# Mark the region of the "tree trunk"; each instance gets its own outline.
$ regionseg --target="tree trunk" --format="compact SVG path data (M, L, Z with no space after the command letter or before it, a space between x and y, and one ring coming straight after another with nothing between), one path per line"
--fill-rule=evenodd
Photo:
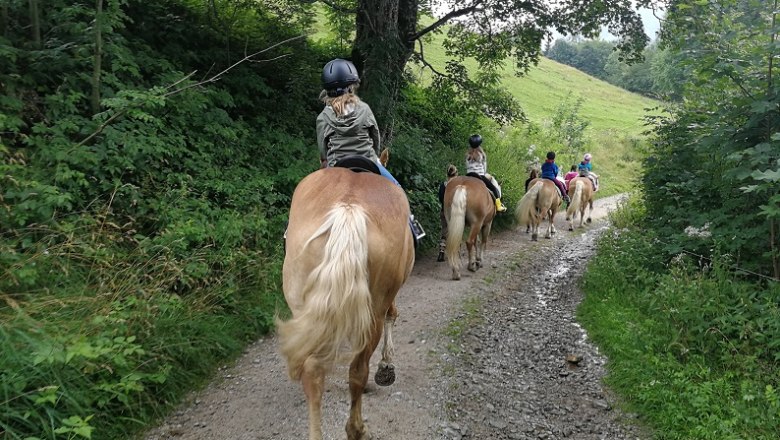
M384 144L391 140L393 128L393 111L402 85L405 66L413 52L414 44L413 38L418 17L418 0L359 0L356 22L356 38L353 50L352 59L361 75L360 95L372 108L379 124Z
M97 114L100 110L100 99L101 95L100 91L101 81L102 59L102 54L103 50L102 39L103 7L103 0L96 0L96 11L94 27L94 39L95 43L94 58L92 81L91 106L92 114Z
M37 49L41 49L42 45L39 8L38 0L29 0L29 9L31 25L31 29L34 48Z

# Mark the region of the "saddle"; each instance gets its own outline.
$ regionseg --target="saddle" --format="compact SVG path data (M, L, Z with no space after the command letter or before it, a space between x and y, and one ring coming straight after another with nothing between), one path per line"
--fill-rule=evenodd
M369 172L380 175L381 174L378 166L375 162L363 156L354 155L345 157L339 160L335 163L334 167L340 167L347 168L354 172Z
M345 157L337 161L333 166L347 168L354 172L368 172L381 175L381 173L377 163L363 156L354 155ZM426 234L420 223L411 215L409 220L409 224L414 240L414 247L417 248L419 242Z

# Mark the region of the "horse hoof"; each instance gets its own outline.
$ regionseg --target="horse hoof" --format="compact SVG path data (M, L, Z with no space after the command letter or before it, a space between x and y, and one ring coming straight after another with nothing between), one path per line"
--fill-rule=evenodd
M455 280L460 280L461 278L460 274L453 274L452 279Z
M592 224L592 219L590 218L589 218L585 221L590 224L591 222Z
M574 227L572 226L571 226L567 229L570 231L574 231Z
M444 252L442 251L440 251L437 258L437 262L443 262L444 260Z
M376 384L380 386L388 386L393 384L396 378L394 370L394 365L381 363L380 364L375 374L374 380Z

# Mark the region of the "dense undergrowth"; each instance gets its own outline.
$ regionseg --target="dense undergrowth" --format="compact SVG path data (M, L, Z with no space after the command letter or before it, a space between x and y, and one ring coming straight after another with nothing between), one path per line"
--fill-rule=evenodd
M701 259L683 251L670 259L661 251L660 236L640 226L646 222L646 212L642 201L635 199L612 217L618 227L600 243L597 256L590 265L584 278L585 300L577 312L589 334L609 358L607 383L621 394L628 409L639 414L641 422L652 428L654 439L776 439L780 434L780 354L780 284L771 281L763 282L735 273L729 258Z
M56 1L37 12L38 23L31 27L28 2L11 1L4 10L0 43L0 133L0 415L0 433L7 439L129 438L164 413L188 391L207 379L216 367L232 360L248 342L272 329L274 315L286 311L281 295L282 238L290 196L299 180L318 166L314 131L321 64L335 56L347 56L338 46L300 39L312 17L294 10L289 16L258 3L211 3L184 1L147 2L108 0L98 22L91 4ZM398 105L389 167L407 191L414 212L430 232L421 251L433 246L438 232L437 187L449 162L461 165L469 134L483 132L491 158L491 171L503 180L507 201L518 201L532 154L516 145L563 142L552 130L502 130L446 85L424 88L409 83ZM288 40L251 61L237 64L216 81L200 84L249 54ZM102 32L102 75L95 77L94 38L97 28ZM509 215L498 220L496 230L511 224ZM38 26L40 41L28 33Z

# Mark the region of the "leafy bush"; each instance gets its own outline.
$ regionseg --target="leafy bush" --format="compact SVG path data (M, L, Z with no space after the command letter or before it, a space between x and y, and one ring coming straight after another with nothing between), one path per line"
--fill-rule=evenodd
M780 343L780 289L777 284L761 285L737 279L719 263L707 267L706 273L683 254L667 265L652 233L625 229L604 239L584 279L586 298L578 312L590 335L610 359L608 382L622 394L630 410L638 412L654 431L657 438L682 439L773 439L780 429L780 406L777 394L780 360L776 348ZM619 214L623 218L633 218L635 214Z

